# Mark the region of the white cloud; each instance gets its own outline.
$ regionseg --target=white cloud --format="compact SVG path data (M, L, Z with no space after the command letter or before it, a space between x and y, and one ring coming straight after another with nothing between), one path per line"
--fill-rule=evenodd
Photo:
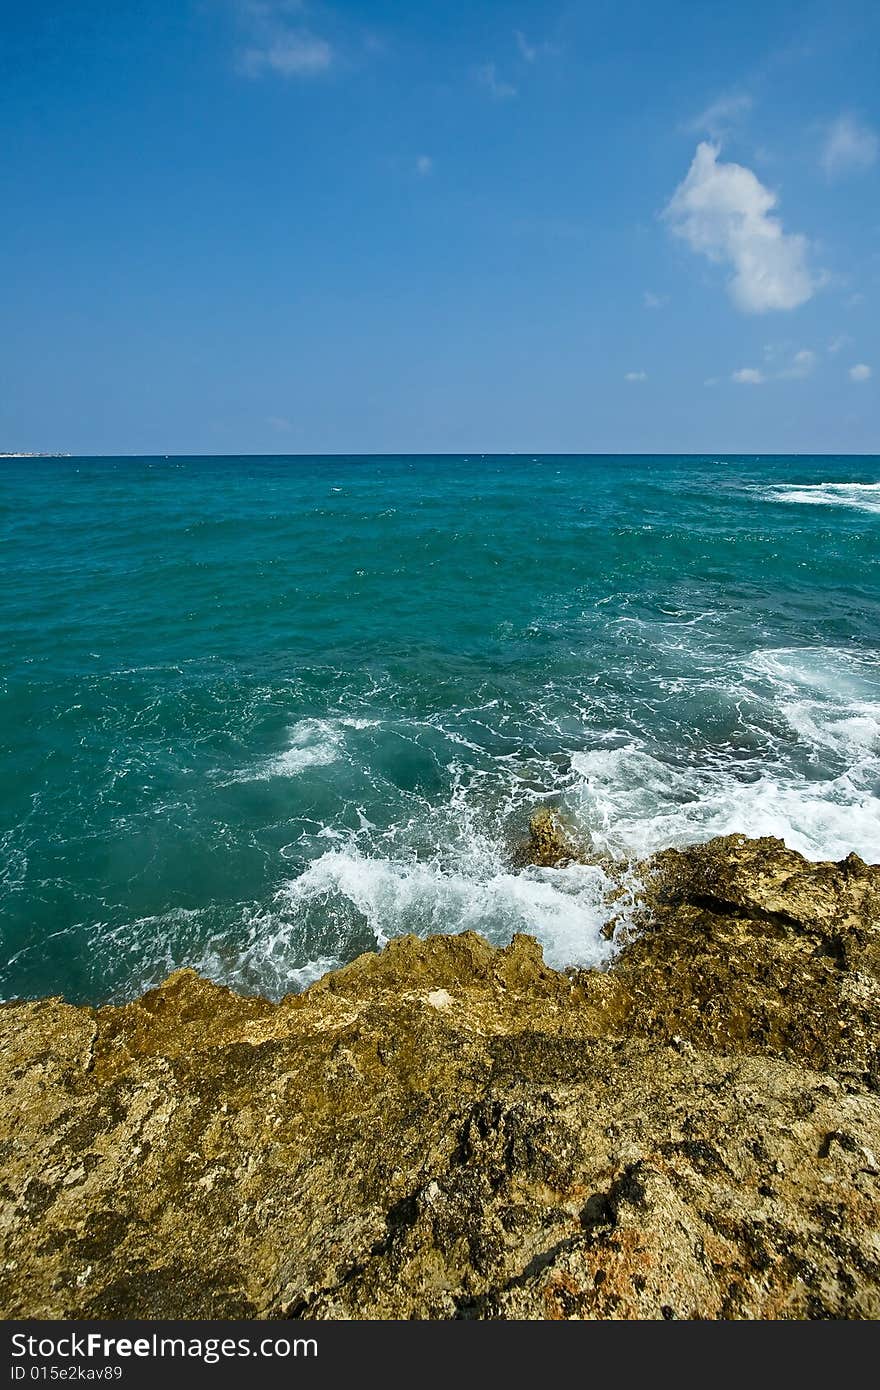
M781 370L778 374L781 379L801 379L810 375L814 370L818 360L817 355L813 350L803 349L795 353L789 365Z
M757 368L746 367L735 371L731 374L731 379L738 384L745 384L754 385L763 384L766 379L763 373Z
M241 56L241 67L249 76L258 76L267 71L273 71L285 77L315 75L326 71L334 61L333 49L327 41L306 31L290 32L278 35L263 46L247 48Z
M827 127L820 154L820 162L827 176L831 178L864 171L876 162L880 148L880 141L875 131L848 115L842 115Z
M486 87L492 97L497 100L508 99L517 96L517 88L511 84L498 77L495 62L484 65L478 69L476 75L478 82Z
M291 422L287 417L275 416L269 416L266 421L272 428L279 432L284 432L289 431L292 427Z
M711 103L684 127L689 131L699 134L708 134L716 139L721 138L728 130L734 124L752 108L753 103L752 98L747 92L728 94Z
M806 378L812 374L819 362L819 355L811 349L804 348L794 351L792 342L766 343L763 348L764 367L760 368L746 367L732 373L730 379L741 384L759 385L775 380L797 380Z
M643 370L638 370L636 371L630 371L626 373L624 379L629 382L644 382L647 378L647 373Z
M866 382L872 375L872 368L867 364L861 363L853 366L849 369L849 376L852 381L858 383Z
M333 47L327 40L313 33L301 22L305 6L301 0L240 0L237 7L240 24L250 43L239 53L239 69L253 78L271 71L285 77L308 77L323 73L334 64L336 57Z
M433 169L433 159L429 156L425 154L420 154L415 161L415 167L416 171L420 176L424 177L430 174Z
M663 212L674 234L715 264L729 264L734 271L727 287L734 304L745 313L793 309L810 299L821 281L807 267L808 241L803 235L786 233L778 217L771 214L777 203L777 196L763 185L752 170L734 163L718 163L719 146L703 141L698 146L688 173Z
M644 307L648 309L659 309L665 306L669 301L669 296L665 295L659 295L649 290L645 290L643 297Z

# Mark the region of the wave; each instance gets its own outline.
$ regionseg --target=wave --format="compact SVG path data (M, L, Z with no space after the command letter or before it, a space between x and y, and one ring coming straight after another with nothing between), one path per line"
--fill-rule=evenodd
M641 890L636 876L625 874L623 884L597 865L573 865L557 869L497 870L496 866L455 865L371 856L353 848L328 850L279 891L269 913L257 924L252 946L258 953L262 989L277 993L292 988L289 962L302 956L302 948L309 935L309 918L315 913L333 920L338 941L337 953L320 952L298 971L304 984L351 954L350 942L368 933L362 949L381 947L394 936L479 931L501 945L518 932L529 932L542 942L546 962L558 968L571 965L602 966L610 960L616 948L606 928L629 922Z
M812 505L846 507L871 513L880 513L880 482L864 483L849 482L843 483L822 482L817 484L779 484L764 490L761 495L768 501Z
M701 680L706 691L735 711L738 742L696 751L658 748L656 739L630 737L614 746L573 753L571 761L576 780L570 796L578 819L601 852L641 858L662 849L733 832L776 836L810 860L839 859L854 850L871 862L880 861L880 663L833 648L759 650Z
M631 744L621 749L574 756L573 765L583 782L579 790L582 818L590 827L594 845L608 853L643 858L659 850L733 833L777 837L811 860L840 859L854 849L870 862L880 861L880 796L864 787L849 772L811 788L803 779L771 771L746 779L727 768L676 769Z
M328 766L344 756L346 730L362 731L379 727L379 720L350 716L340 716L333 718L304 718L287 730L287 746L279 752L262 758L254 764L236 771L221 780L220 785L266 781L278 778L296 777L311 768Z
M764 648L733 654L723 611L683 606L669 599L664 622L633 617L616 627L629 674L624 681L548 681L519 705L487 691L484 698L414 714L394 705L385 689L359 702L279 726L273 701L253 700L257 750L248 766L229 766L242 744L230 737L207 789L254 783L240 798L248 813L264 816L261 782L295 779L264 790L272 831L258 845L269 871L258 900L241 902L234 889L201 907L142 916L125 911L79 920L71 930L89 945L97 995L109 975L130 996L183 963L242 990L279 997L398 934L477 930L500 945L520 930L538 937L552 966L602 966L614 955L608 924L632 921L640 897L637 863L658 850L733 832L776 836L812 860L840 859L854 849L868 861L880 861L880 661L871 654L828 646ZM593 863L559 869L515 868L511 849L524 838L531 810L547 803L558 806L592 854ZM222 799L223 824L236 825L237 793ZM137 845L145 827L114 821ZM192 804L181 800L174 812L184 826ZM41 937L28 946L33 960L47 949ZM5 847L27 852L26 836Z
M500 944L520 930L536 935L552 965L603 965L615 951L603 932L611 920L631 913L640 896L636 864L659 850L734 832L776 836L811 860L840 859L854 849L868 861L880 861L880 664L872 657L831 647L760 649L737 658L712 656L697 625L672 621L666 638L652 628L655 658L667 639L674 651L675 679L656 681L664 703L664 732L640 721L640 703L605 707L584 703L573 720L563 723L552 692L529 708L529 735L521 727L519 746L491 751L485 743L504 717L492 704L419 721L342 718L302 721L294 727L290 750L260 767L263 776L293 753L295 769L335 761L346 772L337 815L311 824L281 854L299 866L264 910L255 910L238 929L236 959L201 963L219 978L237 978L270 994L302 986L331 966L404 933L479 931ZM549 799L557 804L593 851L595 863L553 870L512 868L510 847L523 836L530 811ZM387 743L431 751L432 765L446 770L436 793L377 777ZM366 816L361 777L383 798L383 811L374 800ZM606 869L609 857L621 866L619 875ZM622 880L623 901L614 895Z
M289 742L285 749L233 774L224 781L223 785L245 782L265 781L276 778L295 777L310 768L327 766L337 760L340 755L343 741L342 721L315 719L303 719L288 731Z

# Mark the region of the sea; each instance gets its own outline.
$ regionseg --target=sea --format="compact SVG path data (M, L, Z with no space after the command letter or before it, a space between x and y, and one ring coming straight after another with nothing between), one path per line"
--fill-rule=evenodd
M616 947L603 928L639 906L639 862L655 851L733 832L777 836L810 859L880 858L880 458L815 456L471 456L32 458L0 462L0 996L7 999L59 994L74 1002L125 1001L184 965L240 990L278 998L401 933L480 931L499 944L521 931L537 936L551 965L604 965ZM588 863L555 869L519 867L517 849L537 806L557 807L586 847Z

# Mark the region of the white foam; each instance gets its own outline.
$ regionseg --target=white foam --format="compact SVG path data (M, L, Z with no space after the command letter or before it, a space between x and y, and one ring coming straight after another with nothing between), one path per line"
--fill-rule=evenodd
M297 776L309 768L326 766L334 762L340 757L344 737L340 720L303 719L288 731L289 742L287 748L249 768L243 769L225 780L229 783L258 781ZM351 721L354 727L361 727L357 721Z
M744 781L723 768L677 771L630 745L625 749L573 757L573 768L584 779L579 791L581 820L588 825L598 849L617 855L641 858L663 849L737 832L755 836L774 835L811 860L839 859L854 849L870 862L880 861L880 797L855 785L847 775L816 786L772 772Z
M571 755L575 782L569 794L578 818L601 851L640 858L663 848L734 832L777 836L811 860L838 859L854 850L871 862L880 861L880 668L875 660L830 648L788 649L757 651L719 678L719 688L739 706L742 719L759 746L750 757L731 758L714 748L680 761L673 747L666 754L638 739Z
M326 740L321 742L306 746L294 745L267 762L259 775L260 780L275 777L285 777L296 776L308 768L328 765L336 761L338 754L338 745L336 741Z
M614 883L597 865L580 865L551 870L534 868L518 873L488 869L481 875L456 867L446 869L435 863L369 857L354 849L328 851L287 884L276 900L276 938L297 933L297 925L312 906L336 901L354 911L364 922L379 947L395 935L476 930L496 941L507 941L516 932L530 932L542 942L547 962L558 967L571 964L600 965L609 959L615 947L600 934L602 926L631 907L639 888L633 880L626 901L608 902Z
M867 703L857 703L840 712L830 712L815 701L793 701L780 704L780 711L794 730L811 743L834 751L853 760L857 764L867 755L880 754L880 707Z
M868 483L837 483L823 482L815 485L780 484L762 493L766 500L807 505L848 507L872 513L880 513L880 482Z
M880 698L880 662L873 656L857 655L831 647L771 648L753 652L740 663L745 678L756 676L765 680L782 696L801 693L806 690L830 699L855 698L864 695Z
M325 955L317 957L309 961L302 967L287 970L284 988L287 993L297 993L306 989L330 971L339 968L341 961L338 957Z
M322 818L306 819L280 857L291 876L267 903L243 905L197 963L208 975L276 996L305 986L352 955L403 933L479 931L500 945L518 930L537 936L551 965L603 965L616 949L601 930L613 918L629 919L640 892L634 869L624 876L625 898L613 901L613 881L599 865L513 871L508 854L534 807L555 796L597 852L631 864L669 845L681 846L732 832L777 836L812 860L841 858L854 849L869 861L880 861L880 663L875 656L830 647L762 649L736 658L718 633L704 631L717 616L668 604L663 615L671 621L626 627L638 644L648 640L657 663L652 685L630 694L590 685L589 698L548 684L520 721L493 703L433 714L426 719L360 717L361 710L302 720L289 729L285 747L238 775L238 781L287 776L341 764L326 774L337 808ZM389 741L411 744L433 762L442 792L376 771ZM665 703L661 737L653 716L655 695ZM500 729L516 738L493 753Z

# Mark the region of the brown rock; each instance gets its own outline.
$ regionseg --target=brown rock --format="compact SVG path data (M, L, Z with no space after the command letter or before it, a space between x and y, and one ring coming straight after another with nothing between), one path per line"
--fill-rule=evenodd
M0 1311L5 1317L596 1318L880 1317L880 870L855 859L813 866L775 841L732 836L681 852L669 851L645 865L646 905L641 928L608 971L552 972L528 936L499 951L474 934L399 939L278 1004L241 997L183 970L133 1004L92 1010L50 1000L0 1008L3 1103L0 1109ZM561 844L538 828L549 855Z
M555 867L568 862L578 862L584 860L584 848L576 843L575 836L566 826L560 813L543 805L533 812L529 824L529 838L516 854L517 862L523 865L531 864L540 867Z

